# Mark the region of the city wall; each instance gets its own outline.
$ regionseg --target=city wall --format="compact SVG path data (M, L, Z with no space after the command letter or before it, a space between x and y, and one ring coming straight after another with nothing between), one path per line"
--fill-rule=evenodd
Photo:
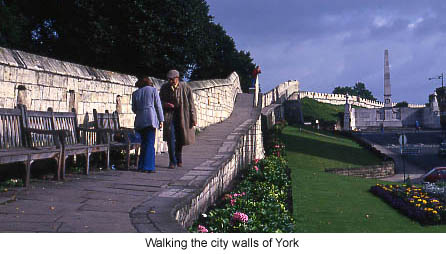
M299 95L300 98L304 98L306 97L314 99L320 102L327 103L335 105L344 105L346 101L346 95L339 94L319 93L317 92L299 91L299 93L292 94L291 99L297 100ZM361 98L357 96L349 96L349 102L353 105L360 107L367 108L380 108L384 107L384 103L379 101L375 101ZM418 104L409 104L408 107L411 108L424 108L426 105ZM393 107L397 103L392 103Z
M110 112L118 111L121 125L127 127L133 127L134 115L131 109L131 95L136 89L134 85L136 81L136 77L129 75L98 69L31 54L22 51L0 48L0 108L14 108L18 103L26 105L29 110L45 111L50 107L57 112L71 111L74 107L78 115L78 122L83 123L86 115L92 121L93 109L103 113L106 109ZM241 92L239 80L237 73L232 73L228 78L203 81L187 82L192 89L197 111L198 128L204 128L212 124L220 122L227 118L232 112L236 95ZM162 132L158 131L156 144L157 152L166 151L166 144L162 140ZM151 78L158 89L166 81Z

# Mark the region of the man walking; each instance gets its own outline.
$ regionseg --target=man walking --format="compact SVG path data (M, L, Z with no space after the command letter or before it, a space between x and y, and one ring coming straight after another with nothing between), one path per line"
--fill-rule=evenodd
M193 127L197 125L197 120L196 111L194 103L192 91L186 83L180 82L178 70L170 70L167 74L168 82L162 85L160 92L160 97L163 105L164 117L163 140L168 142L169 164L169 168L182 167L182 149L184 145L194 144L195 140L195 131Z

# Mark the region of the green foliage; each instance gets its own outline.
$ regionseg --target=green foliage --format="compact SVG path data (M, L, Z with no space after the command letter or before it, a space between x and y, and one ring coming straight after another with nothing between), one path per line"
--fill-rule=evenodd
M7 47L13 48L17 48L24 47L26 40L26 26L28 25L28 21L19 10L17 5L15 1L6 1L0 0L0 45Z
M0 190L4 192L7 192L8 190L8 188L15 187L23 187L24 185L23 180L21 179L12 178L7 180L6 181L0 182Z
M357 82L353 87L346 86L342 87L341 86L335 87L332 93L337 94L346 94L356 96L358 96L364 99L375 100L377 99L373 96L372 92L365 88L365 84L361 82Z
M393 107L397 108L408 107L408 102L407 101L404 101L396 103L397 104Z
M225 78L232 72L236 70L240 77L242 86L246 91L249 86L251 72L254 67L249 52L238 51L232 38L228 36L223 28L213 22L213 17L209 15L209 7L205 0L143 0L127 1L105 0L68 0L64 1L50 0L7 0L1 2L0 21L0 45L7 47L14 47L34 53L48 56L63 60L104 69L137 75L144 74L164 79L168 69L178 69L184 78L200 79L217 78Z
M292 232L294 226L294 222L288 209L291 184L287 162L281 154L274 154L269 156L264 159L255 161L242 176L239 184L229 193L224 195L220 201L215 205L194 224L189 230L195 233L204 227L209 232L249 232L253 233L258 232ZM246 221L242 221L235 219L238 212L246 216ZM277 131L284 127L278 126Z

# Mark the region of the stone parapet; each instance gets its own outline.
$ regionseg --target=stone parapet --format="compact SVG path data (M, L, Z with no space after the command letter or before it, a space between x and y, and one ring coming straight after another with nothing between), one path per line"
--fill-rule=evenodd
M92 116L93 108L100 112L113 112L117 110L119 113L121 126L128 127L133 127L134 115L131 109L131 95L137 89L134 85L137 78L133 76L94 68L19 51L0 47L0 107L7 108L14 108L18 101L26 105L29 110L45 111L50 107L57 112L71 111L71 108L75 108L78 115L78 122L83 123L86 115ZM228 78L203 81L186 82L192 88L197 110L198 128L204 128L212 124L219 123L228 117L232 112L236 95L242 91L237 73L232 73ZM166 144L162 140L162 131L157 131L156 152L162 152L167 150ZM154 78L150 78L158 89L167 81ZM21 88L21 95L19 101L19 92ZM92 120L91 116L88 120Z

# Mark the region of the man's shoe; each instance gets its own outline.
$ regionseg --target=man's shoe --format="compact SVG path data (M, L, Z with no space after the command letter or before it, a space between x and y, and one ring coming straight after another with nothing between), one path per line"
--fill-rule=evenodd
M169 164L168 168L170 169L174 169L175 167L175 165L173 164Z
M182 163L178 163L178 167L182 167Z

